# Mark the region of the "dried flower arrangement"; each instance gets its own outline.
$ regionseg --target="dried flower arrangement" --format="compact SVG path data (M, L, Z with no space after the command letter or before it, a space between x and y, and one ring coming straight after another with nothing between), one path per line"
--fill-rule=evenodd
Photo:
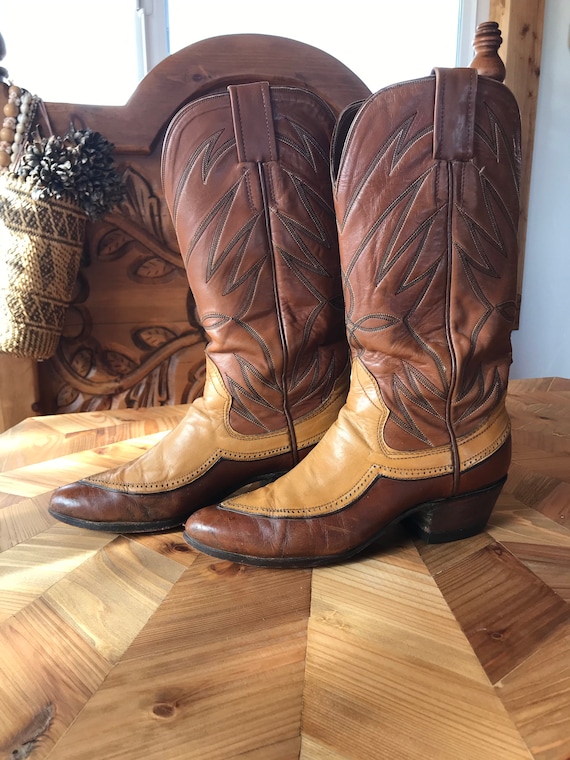
M27 145L15 171L16 175L28 182L31 187L32 198L45 200L52 198L62 200L75 201L90 220L97 220L122 200L124 190L121 180L114 166L112 154L114 146L99 133L89 129L75 129L71 126L67 134L62 137L53 135L47 138L37 137Z

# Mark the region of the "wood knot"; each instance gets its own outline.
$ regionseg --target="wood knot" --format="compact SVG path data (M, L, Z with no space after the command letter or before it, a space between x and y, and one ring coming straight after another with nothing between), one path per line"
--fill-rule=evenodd
M153 714L158 717L164 719L172 718L176 712L176 705L171 703L162 702L154 705L152 709Z
M189 545L180 543L180 544L177 543L172 545L172 551L183 553L186 553L191 551L190 547Z
M39 740L46 735L50 728L55 715L55 706L50 702L38 712L32 719L14 738L11 744L8 756L12 760L25 760L33 753L37 746Z
M228 561L222 561L209 565L209 570L217 576L234 577L245 571L245 566Z

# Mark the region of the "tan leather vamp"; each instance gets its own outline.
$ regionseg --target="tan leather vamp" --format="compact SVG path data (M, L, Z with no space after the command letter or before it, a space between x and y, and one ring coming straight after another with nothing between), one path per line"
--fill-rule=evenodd
M291 451L290 437L287 429L255 435L246 435L236 432L230 424L231 398L215 365L206 358L207 373L203 397L193 402L182 421L149 451L128 464L85 479L89 483L118 491L133 493L149 493L173 490L194 481L223 459L235 461L255 461ZM303 449L316 443L335 420L346 396L348 371L340 377L326 402L317 410L306 415L294 423L299 448Z
M359 359L353 362L350 391L347 400L336 421L316 448L293 470L274 483L252 492L222 502L222 508L268 517L312 517L334 513L357 500L379 476L399 480L419 480L452 473L453 467L451 445L407 451L396 451L385 442L384 431L390 413L382 399L375 380ZM474 466L498 450L507 439L510 431L509 419L502 401L483 424L458 440L462 471Z

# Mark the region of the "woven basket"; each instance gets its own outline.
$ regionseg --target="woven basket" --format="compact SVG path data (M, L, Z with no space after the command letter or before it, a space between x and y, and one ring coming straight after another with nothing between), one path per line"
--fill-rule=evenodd
M69 305L79 266L84 241L86 217L74 203L52 199L35 201L31 196L29 185L4 171L0 176L0 351L34 359L48 359L55 353L62 331L66 310Z

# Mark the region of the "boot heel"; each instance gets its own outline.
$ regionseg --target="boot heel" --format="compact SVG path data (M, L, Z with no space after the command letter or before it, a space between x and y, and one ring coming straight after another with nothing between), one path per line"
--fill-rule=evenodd
M405 526L427 543L445 543L473 536L480 532L485 528L506 479L507 477L487 488L425 505L415 513L404 520Z

